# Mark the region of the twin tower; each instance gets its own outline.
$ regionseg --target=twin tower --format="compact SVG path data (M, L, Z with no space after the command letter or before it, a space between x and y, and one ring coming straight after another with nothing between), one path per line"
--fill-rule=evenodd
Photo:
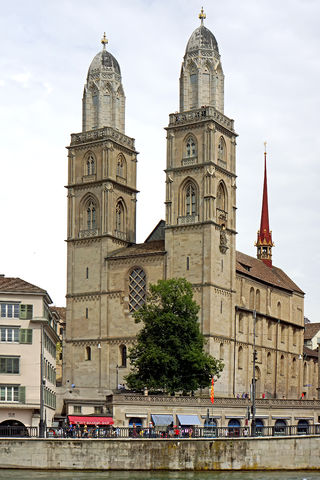
M65 382L77 386L72 395L78 394L80 398L103 395L115 388L129 370L126 354L138 331L131 314L145 301L148 284L163 278L184 277L193 284L196 300L201 307L199 318L201 329L208 340L207 347L210 354L219 357L220 338L233 339L236 281L235 276L236 192L235 156L236 142L233 120L224 115L224 76L217 42L213 34L203 24L205 16L203 10L199 16L201 24L192 34L187 44L180 75L180 111L170 114L167 129L166 194L165 198L166 218L142 245L136 245L136 179L137 157L134 139L125 135L125 96L118 62L106 49L107 38L102 39L103 48L94 58L89 68L83 96L83 128L81 133L72 134L69 148L68 197L68 249L66 354ZM226 356L224 393L232 392L228 379L232 366L232 348Z

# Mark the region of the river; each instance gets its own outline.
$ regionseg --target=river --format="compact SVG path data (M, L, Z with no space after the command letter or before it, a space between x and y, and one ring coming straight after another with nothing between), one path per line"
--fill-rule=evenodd
M24 480L28 479L35 480L311 480L320 479L320 472L308 472L304 471L294 472L206 472L147 472L143 471L137 472L66 472L56 471L12 470L0 470L0 480Z

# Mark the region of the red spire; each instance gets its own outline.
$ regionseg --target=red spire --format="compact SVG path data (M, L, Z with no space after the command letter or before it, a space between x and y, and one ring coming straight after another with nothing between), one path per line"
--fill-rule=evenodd
M272 233L269 229L268 197L267 188L267 179L266 158L267 154L265 149L264 156L264 181L263 192L262 209L261 216L260 229L257 235L257 241L255 245L257 246L257 258L262 260L264 263L270 267L272 267L272 248L274 245L272 241Z

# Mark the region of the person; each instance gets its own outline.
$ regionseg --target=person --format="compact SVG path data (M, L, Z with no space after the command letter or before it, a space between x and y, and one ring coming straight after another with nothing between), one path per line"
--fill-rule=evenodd
M83 437L86 438L88 437L88 429L87 424L85 424L83 430Z

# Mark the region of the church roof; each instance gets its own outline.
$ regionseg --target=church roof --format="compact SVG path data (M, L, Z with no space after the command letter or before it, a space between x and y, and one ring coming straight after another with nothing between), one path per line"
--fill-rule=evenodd
M279 268L274 266L270 267L264 264L263 261L237 251L236 254L236 272L243 274L247 276L263 282L286 290L294 291L304 295L304 292Z
M127 247L122 248L110 254L107 258L111 260L115 259L124 258L144 256L153 255L161 255L165 254L165 245L163 240L158 240L154 241L150 241L143 243L139 244L135 244Z
M203 25L200 25L191 35L186 48L186 53L193 51L196 51L200 49L216 50L218 53L218 45L216 40L212 32Z
M318 323L314 322L316 323L309 323L305 324L305 328L304 339L307 340L311 340L320 330L320 323Z

